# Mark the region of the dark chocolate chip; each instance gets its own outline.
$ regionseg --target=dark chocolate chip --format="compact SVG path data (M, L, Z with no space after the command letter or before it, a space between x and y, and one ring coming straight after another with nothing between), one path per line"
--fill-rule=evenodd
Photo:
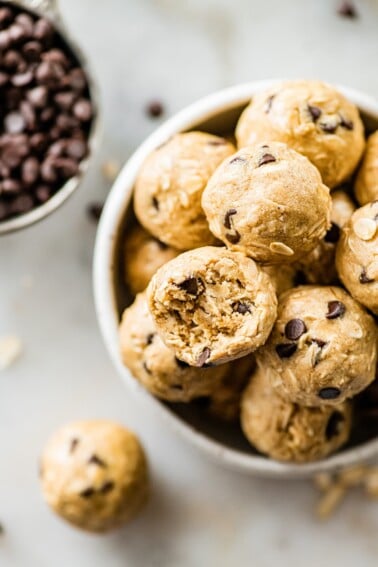
M29 195L27 194L23 194L18 196L14 199L14 200L11 205L11 210L13 214L24 214L28 212L33 208L34 204L33 198Z
M39 176L39 171L40 169L38 160L34 157L29 157L22 163L21 170L21 178L23 182L27 185L31 185L35 183Z
M33 73L29 70L24 71L26 72L15 74L11 79L11 83L16 87L24 87L30 84L33 80Z
M354 126L353 122L350 120L344 117L340 117L340 126L348 130L353 130Z
M85 499L88 499L92 497L95 493L95 492L94 488L90 487L88 487L79 493L79 496Z
M236 156L230 160L229 164L232 164L240 162L241 163L245 163L247 160L244 158L240 156Z
M175 361L177 365L181 368L188 368L190 365L187 363L181 360L176 357L175 356Z
M74 438L71 440L69 452L72 454L75 450L77 447L79 443L79 439L78 438Z
M366 268L363 268L359 277L359 282L362 284L369 284L374 282L375 280L368 277L367 273Z
M3 87L8 83L9 79L9 74L0 71L0 87Z
M314 338L312 338L311 341L311 343L315 343L319 348L324 348L322 347L326 346L327 342L320 339Z
M95 222L98 222L101 216L104 205L103 203L97 202L93 202L88 205L86 210L88 215L89 219Z
M225 228L230 229L232 228L231 219L232 216L238 213L236 209L229 209L226 213L224 219L224 223Z
M205 347L202 352L197 361L197 362L196 366L201 367L203 367L211 355L211 349L207 347Z
M144 360L143 365L143 367L146 372L151 375L152 373L148 366L146 362Z
M327 320L328 319L335 319L343 316L346 310L345 306L342 302L334 300L336 301L332 301L328 302L328 311L326 315Z
M76 95L75 93L71 91L66 91L68 92L60 92L54 95L54 101L59 108L65 111L69 111L72 107L76 99Z
M38 40L49 40L53 37L54 33L54 29L52 25L48 19L44 18L39 18L35 24L33 36Z
M239 232L237 231L236 230L233 234L229 233L226 233L225 238L232 244L236 244L240 241L241 237Z
M164 108L163 104L159 101L155 100L156 101L151 101L146 107L146 111L148 115L149 116L153 118L157 118L161 116L164 112Z
M152 344L155 334L156 333L150 333L149 335L148 333L146 340L146 344L148 345Z
M23 132L26 126L25 120L23 116L20 112L11 112L5 116L4 121L4 126L7 133L15 134Z
M31 63L39 62L42 51L42 46L40 42L36 41L29 41L23 45L22 50L23 55L26 60Z
M107 468L107 464L99 457L95 454L92 454L88 461L88 464L94 464L102 468Z
M11 22L13 18L13 14L12 10L8 7L1 7L0 10L0 28L2 29L6 26Z
M176 285L180 288L185 291L189 294L195 296L197 296L198 292L198 285L199 281L197 278L193 277L189 277L182 282Z
M266 99L265 108L264 106L264 111L265 113L269 113L272 107L273 102L276 95L271 95Z
M152 196L152 199L151 199L153 207L158 211L159 211L159 203L158 199L154 196Z
M338 398L340 396L341 392L339 388L333 387L327 387L320 390L319 389L318 396L322 399L329 400Z
M316 122L321 115L322 112L321 109L315 106L308 104L308 106L307 107L313 121Z
M339 226L335 223L331 221L331 226L329 230L327 232L324 238L325 241L331 243L337 243L340 237L340 230Z
M325 432L326 438L328 441L340 434L340 426L341 424L344 420L344 416L338 411L334 411L331 415L328 421Z
M88 122L92 117L92 105L90 101L85 99L80 99L74 104L73 109L73 113L76 118L82 122Z
M276 159L272 154L266 153L259 159L258 163L258 167L262 167L261 166L269 163L276 162Z
M251 305L247 303L238 301L232 304L232 310L243 315L247 313L251 313Z
M99 490L100 493L105 494L110 492L114 489L115 485L113 481L108 481L104 483Z
M340 16L353 19L358 17L358 14L354 4L351 1L343 0L338 7L337 11Z
M285 327L285 336L290 340L297 340L308 330L303 320L298 318L294 318L296 319L289 320Z
M216 147L218 146L222 146L228 143L226 139L224 138L220 138L216 140L211 140L206 144L208 145Z
M10 194L16 194L20 192L22 188L21 184L20 182L16 180L11 178L8 178L3 180L2 185L2 189L3 193Z
M52 191L47 185L39 185L35 190L35 195L38 202L42 204L46 202L51 197Z
M280 358L288 358L292 356L296 351L298 346L294 343L280 343L282 344L277 344L275 348L276 352Z
M328 123L324 122L326 123L320 123L320 128L326 133L334 133L336 130L338 125L334 123Z
M47 103L48 99L48 91L46 87L44 86L40 86L32 89L27 93L27 97L29 101L34 107L39 109L45 107Z
M166 250L168 249L168 245L163 242L159 241L161 240L155 239L156 242L161 250Z

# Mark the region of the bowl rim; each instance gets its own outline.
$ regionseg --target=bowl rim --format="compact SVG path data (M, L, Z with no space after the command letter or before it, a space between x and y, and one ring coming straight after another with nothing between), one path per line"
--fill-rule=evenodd
M96 314L102 335L109 354L122 379L132 392L148 405L149 409L161 415L172 429L213 460L227 467L257 476L285 478L306 478L322 472L329 472L352 466L371 459L378 455L378 437L319 461L301 464L280 462L258 455L245 454L238 450L227 447L221 443L210 438L180 418L161 401L153 396L134 378L122 362L119 349L118 336L119 319L116 307L115 294L112 283L114 270L113 253L117 235L123 215L132 197L135 178L144 159L156 148L176 133L195 128L201 123L217 114L248 103L252 95L280 81L277 79L244 83L218 91L204 97L184 108L157 128L138 148L126 162L114 183L106 201L97 232L94 254L93 273L93 282ZM339 90L365 113L374 116L378 121L378 100L357 90L347 87L336 85Z

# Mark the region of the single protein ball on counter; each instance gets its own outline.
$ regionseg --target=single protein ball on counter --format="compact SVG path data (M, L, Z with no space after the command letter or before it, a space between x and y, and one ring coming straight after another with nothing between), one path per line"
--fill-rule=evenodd
M239 253L216 247L203 247L182 254L166 264L155 273L147 289L148 303L159 333L167 346L173 349L177 357L193 366L220 364L246 355L257 349L267 340L276 316L277 301L275 291L270 279L253 260Z
M148 309L145 292L137 295L133 304L125 310L119 329L120 347L123 362L129 369L134 377L150 392L161 399L172 402L188 402L195 398L209 395L213 392L228 369L226 365L210 368L195 368L180 360L176 357L174 351L168 348L162 341L157 332L155 323Z
M362 391L374 380L377 358L377 330L373 319L343 288L320 286L301 286L288 291L279 297L278 316L268 341L257 353L258 362L265 368L271 367L272 371L273 386L277 392L290 401L310 406L333 405L338 404Z
M90 420L71 423L63 427L51 437L46 446L41 461L41 481L44 498L51 508L60 516L72 524L85 530L96 532L105 532L122 525L130 520L138 513L145 503L148 495L148 476L147 463L144 452L137 438L132 432L113 422L101 420Z
M357 175L354 190L356 199L361 206L378 199L378 131L376 131L367 138L366 147L362 162Z
M269 276L278 296L285 291L295 286L296 278L297 268L295 264L275 264L273 265L262 265L261 267L264 272Z
M245 254L262 263L273 263L294 262L311 251L325 234L330 225L331 200L329 190L322 182L319 171L303 156L279 142L269 142L244 148L223 162L210 179L202 197L202 205L207 217L211 231L231 249Z
M336 187L349 178L355 169L362 155L365 143L364 138L364 128L357 107L332 86L318 81L300 80L278 82L265 90L255 94L250 104L241 115L236 130L236 136L239 148L258 143L273 141L281 141L305 156L319 169L324 183L331 188Z
M343 228L336 252L336 266L340 279L352 296L378 316L378 200L360 208L355 211L349 221Z
M124 271L125 281L133 295L143 291L147 286L151 278L158 268L178 255L179 251L165 244L158 240L146 231L139 225L135 225L125 237L124 254Z
M341 190L336 190L330 194L332 199L331 222L331 226L325 236L315 248L306 256L299 261L296 266L301 273L305 282L311 284L320 284L329 285L338 283L338 276L335 262L336 246L340 237L341 229L346 223L352 215L355 209L355 205L347 193Z
M243 394L241 404L241 424L244 434L252 445L260 452L280 461L289 461L301 463L314 461L324 458L333 453L348 441L351 429L352 417L351 403L347 401L334 408L329 406L315 407L305 407L284 399L274 389L264 367L258 367Z
M233 145L223 138L202 132L189 132L176 135L152 152L141 167L135 186L134 205L137 218L148 231L160 240L177 249L185 250L216 243L216 239L210 232L206 218L201 206L201 196L210 176L224 159L234 153L235 149Z

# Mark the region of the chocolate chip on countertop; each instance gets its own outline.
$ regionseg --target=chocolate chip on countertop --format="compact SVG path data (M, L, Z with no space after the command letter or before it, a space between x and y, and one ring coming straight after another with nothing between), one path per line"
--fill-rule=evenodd
M103 203L97 202L92 202L94 203L90 203L87 207L87 214L90 220L95 221L93 222L98 222L101 216L104 205Z
M276 159L272 154L266 153L259 159L258 163L258 167L262 167L261 166L269 163L276 162Z
M345 306L342 302L334 300L336 301L332 301L328 302L328 311L326 315L327 320L328 319L335 319L343 316L346 310Z
M359 282L362 284L369 284L374 282L375 280L368 277L367 273L366 268L362 268L361 274L360 274L359 278Z
M282 344L277 344L275 348L276 352L280 358L288 358L292 356L296 351L298 346L294 343L280 343Z
M88 464L94 464L102 468L107 468L107 464L99 457L95 454L92 454L88 461Z
M335 387L327 387L320 390L319 389L318 396L322 399L327 400L336 399L340 396L341 392L339 388Z
M340 230L339 226L335 223L331 221L331 226L329 230L327 232L324 238L325 241L331 243L337 243L340 237Z
M164 112L164 108L163 104L159 101L156 100L149 102L146 108L147 115L153 118L157 118L161 116Z
M232 228L231 219L232 216L238 213L236 209L229 209L226 213L224 219L224 223L225 228L230 229Z
M205 347L202 352L197 361L196 367L203 367L208 359L210 358L211 354L211 349L207 347Z
M288 322L285 327L285 336L290 340L298 340L307 330L306 323L305 325L304 321L298 318L288 320Z
M244 302L238 301L234 303L233 302L232 307L233 311L243 315L247 313L251 313L251 308L250 304Z
M334 411L329 418L326 428L325 432L326 438L328 441L340 434L340 426L341 424L344 420L344 416L338 411Z
M308 104L307 107L309 112L311 116L313 121L316 122L321 115L322 112L321 109L316 106Z
M147 374L151 375L152 373L148 366L146 362L144 360L143 364L143 368Z
M337 11L340 16L353 19L358 17L358 14L355 6L351 1L343 0L338 7Z
M182 282L176 285L180 288L185 291L189 294L197 297L199 285L198 287L199 280L197 278L193 277L189 277Z

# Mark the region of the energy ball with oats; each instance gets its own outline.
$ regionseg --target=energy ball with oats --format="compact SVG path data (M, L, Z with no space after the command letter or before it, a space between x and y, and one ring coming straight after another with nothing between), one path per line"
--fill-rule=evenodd
M318 81L296 80L278 83L256 94L249 105L242 114L237 125L236 134L238 148L258 143L274 141L281 141L305 156L319 169L324 183L331 188L338 186L352 175L361 157L364 147L364 127L357 108L332 86Z
M263 272L253 260L239 253L216 247L204 247L182 254L159 269L153 277L147 289L148 302L158 330L167 346L173 349L177 357L191 365L201 367L205 365L220 364L246 355L254 351L266 341L275 320L277 303L275 291L268 275Z
M159 398L172 402L187 402L195 398L210 395L218 386L222 377L228 369L227 365L211 368L194 368L177 358L174 352L166 346L158 335L154 321L148 310L145 292L137 295L133 304L124 311L119 331L121 353L124 364L128 367L132 374L146 389Z
M125 428L113 422L98 420L72 422L62 428L52 436L45 448L41 461L41 482L45 500L57 514L76 526L89 531L102 532L115 528L131 520L140 510L145 503L148 492L148 475L146 459L142 448L136 436Z
M241 424L244 434L252 445L259 451L278 461L309 462L326 457L338 449L347 442L351 429L351 402L343 402L334 408L329 406L315 407L305 407L284 399L274 389L264 367L259 367L253 376L242 397L241 408Z
M355 186L355 196L360 205L364 205L370 202L378 199L378 130L368 137L365 151L362 162L357 175Z
M330 194L332 199L331 222L331 226L324 237L316 247L305 257L300 260L296 266L299 271L303 274L306 283L313 284L320 284L329 285L337 283L338 277L335 262L336 247L340 236L341 230L351 217L355 209L355 205L347 193L341 190L336 190Z
M265 263L275 263L294 262L314 248L325 234L330 225L331 200L328 188L323 184L318 170L303 156L279 142L267 142L244 148L223 162L210 179L202 197L202 205L208 219L211 231L231 249L242 252L258 261Z
M201 206L201 196L209 178L221 162L235 151L234 146L224 138L201 132L189 132L176 135L154 151L146 160L142 166L136 182L134 200L135 212L141 224L152 234L164 243L181 250L185 250L215 243L215 238L210 232L206 218Z
M262 367L272 369L272 386L287 400L309 406L333 405L338 404L360 392L374 380L377 357L377 331L373 318L341 287L301 286L288 291L279 297L278 316L268 341L257 353L258 361Z
M131 292L135 295L146 288L152 276L156 271L161 266L178 255L179 251L161 242L146 231L140 225L136 225L126 236L124 248L124 268L125 280Z
M283 264L265 265L261 266L262 270L269 276L276 291L277 296L291 288L295 286L296 275L297 271L297 266L294 264L287 264Z
M356 210L349 221L344 227L338 244L336 256L336 266L340 279L353 297L378 316L378 200Z

